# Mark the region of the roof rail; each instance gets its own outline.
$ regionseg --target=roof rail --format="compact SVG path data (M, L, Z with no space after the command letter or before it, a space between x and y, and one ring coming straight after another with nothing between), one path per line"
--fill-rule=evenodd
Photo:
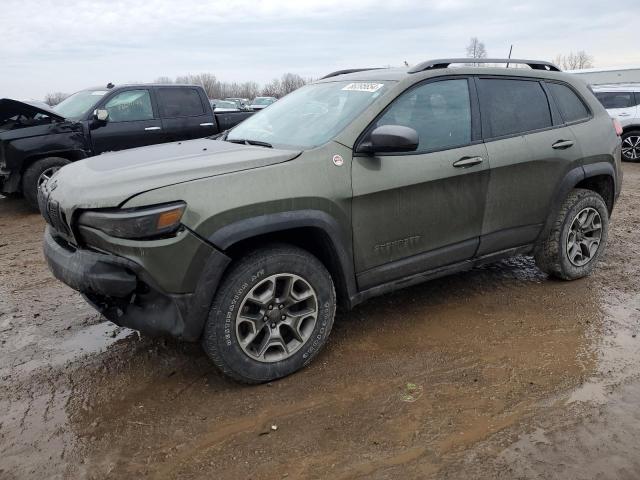
M383 69L380 67L374 67L370 68L363 68L347 69L335 71L328 74L323 77L320 79L324 79L333 77L341 75L360 72L365 71L376 70Z
M535 70L557 71L561 71L557 66L552 63L545 61L534 60L516 59L479 58L452 58L448 59L439 59L426 61L416 65L408 70L408 73L415 73L431 69L440 69L449 67L452 64L470 64L488 63L492 64L496 63L505 64L525 64Z

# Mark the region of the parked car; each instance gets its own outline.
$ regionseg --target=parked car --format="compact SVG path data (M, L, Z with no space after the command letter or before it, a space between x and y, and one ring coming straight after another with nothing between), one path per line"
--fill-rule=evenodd
M251 102L250 107L253 110L259 110L263 109L272 104L276 102L278 100L274 97L257 97Z
M225 112L236 112L240 110L235 102L223 100L213 99L215 100L210 100L212 107L216 113Z
M227 101L235 103L239 109L244 110L250 109L249 108L249 99L244 98L240 98L233 97L229 98L225 98L225 101Z
M168 334L201 344L219 370L240 381L255 383L283 377L309 364L328 340L337 303L348 309L378 294L515 255L532 254L541 270L566 281L591 274L607 243L609 217L622 187L619 129L583 81L559 72L552 64L537 61L489 59L490 63L525 63L530 68L447 68L468 59L426 61L409 69L342 70L293 92L220 137L157 146L90 159L62 168L41 190L42 209L48 224L44 239L45 256L54 276L78 291L110 321L151 334Z
M107 87L82 90L69 97L52 109L42 104L0 98L0 192L6 194L23 193L26 199L33 207L37 207L37 187L61 167L73 161L107 152L161 143L199 138L216 134L232 127L249 116L252 112L228 112L214 115L203 89L192 85L127 85L115 86L110 83Z
M622 159L628 161L640 162L640 83L633 83L631 84L617 84L592 86L593 90L596 96L607 110L612 117L618 119L623 128L622 141Z

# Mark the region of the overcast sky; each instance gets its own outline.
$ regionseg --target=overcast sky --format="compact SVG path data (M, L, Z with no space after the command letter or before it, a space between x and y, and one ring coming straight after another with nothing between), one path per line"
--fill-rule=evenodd
M514 57L552 60L557 54L584 49L594 57L596 67L640 64L640 50L637 45L638 0L619 0L615 3L592 0L437 0L433 1L315 0L135 0L0 0L0 97L40 99L52 91L72 92L89 86L136 81L153 81L156 77L206 72L214 73L221 80L266 82L288 71L313 78L339 68L371 66L401 66L404 60L412 64L431 58L463 56L470 37L476 36L485 43L489 57L507 56L510 43L514 44Z

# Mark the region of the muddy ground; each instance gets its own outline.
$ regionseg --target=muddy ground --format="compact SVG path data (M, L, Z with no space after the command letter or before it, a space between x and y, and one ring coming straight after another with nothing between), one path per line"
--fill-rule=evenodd
M164 339L152 340L104 321L74 292L52 279L40 255L43 221L17 200L0 198L0 479L84 478L251 479L275 478L346 479L491 478L634 479L640 477L640 301L640 165L626 164L624 192L614 215L607 253L593 277L569 283L551 280L537 270L530 258L522 257L432 282L372 300L352 312L339 314L328 346L309 368L281 381L254 387L241 386L220 376L198 347Z

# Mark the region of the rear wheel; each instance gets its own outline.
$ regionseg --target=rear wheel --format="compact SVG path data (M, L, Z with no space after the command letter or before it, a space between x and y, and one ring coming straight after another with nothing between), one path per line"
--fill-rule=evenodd
M568 195L560 209L548 234L537 247L534 253L536 263L541 270L555 277L567 280L571 280L587 276L592 272L605 248L608 235L609 216L605 202L599 194L593 191L584 189L575 189Z
M627 132L622 135L622 160L636 162L640 161L640 130L636 130Z
M25 171L22 178L22 191L25 198L29 205L34 209L38 209L37 193L40 186L51 178L52 175L64 166L70 163L67 159L59 157L48 157L36 161L29 166Z
M306 366L325 344L333 324L336 301L334 287L330 274L318 259L304 250L289 245L278 245L255 251L248 255L233 266L222 282L216 295L205 328L202 341L204 350L222 372L235 379L247 383L261 383L288 375Z

